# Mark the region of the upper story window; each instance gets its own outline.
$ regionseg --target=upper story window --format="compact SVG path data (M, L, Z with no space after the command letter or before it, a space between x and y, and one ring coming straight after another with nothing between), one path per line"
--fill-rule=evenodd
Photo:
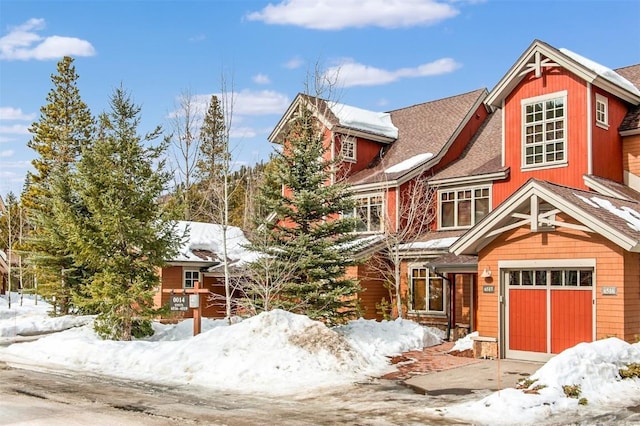
M566 142L566 105L567 93L564 91L556 93L522 100L523 130L523 158L522 168L529 168L541 167L566 163L566 153L567 149Z
M357 218L356 232L363 233L369 233L382 232L384 228L383 217L383 196L377 194L356 198L356 205L353 212L344 216L351 216Z
M196 281L200 281L200 275L199 271L195 270L185 270L184 273L183 288L194 288L195 284Z
M342 137L341 154L343 160L352 161L356 161L356 148L357 146L355 137L347 136Z
M596 125L603 128L608 129L609 124L608 121L608 99L600 94L596 94L596 112L595 110L596 118Z
M448 228L464 228L473 226L489 213L490 207L490 194L489 187L471 188L439 191L439 203L440 207L439 224L439 229Z

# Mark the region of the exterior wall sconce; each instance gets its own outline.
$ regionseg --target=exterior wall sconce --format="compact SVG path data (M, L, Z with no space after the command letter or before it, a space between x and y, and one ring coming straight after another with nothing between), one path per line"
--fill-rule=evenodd
M485 267L481 275L479 275L483 278L489 278L492 276L492 272L490 268L491 267Z

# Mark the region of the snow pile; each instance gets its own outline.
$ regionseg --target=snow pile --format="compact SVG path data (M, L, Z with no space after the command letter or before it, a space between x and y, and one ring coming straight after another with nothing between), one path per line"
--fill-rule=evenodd
M390 138L397 139L398 135L398 129L393 125L390 113L384 113L371 111L335 102L328 102L328 107L338 120L341 126L360 130L374 134L385 136Z
M620 379L619 370L632 363L640 363L640 343L630 344L616 338L610 338L589 343L581 343L562 352L550 360L528 379L528 389L507 389L494 393L479 401L439 409L435 411L457 419L485 424L513 424L515 418L520 423L532 424L561 411L574 410L578 413L583 409L581 402L587 406L608 407L608 411L640 403L640 378ZM572 392L576 392L572 398L566 395Z
M598 197L592 197L589 199L574 193L574 195L589 205L596 208L602 208L616 216L626 221L628 226L635 231L640 232L640 213L632 209L625 206L618 208L609 201Z
M335 331L344 336L350 344L368 359L371 364L381 371L388 367L389 361L387 357L400 354L409 351L437 345L442 341L441 331L434 328L424 327L414 322L399 318L393 321L381 321L360 319L356 321L351 321L347 325L336 327Z
M0 343L13 340L17 336L28 336L38 334L60 331L90 323L94 317L90 316L75 316L49 317L48 312L52 309L49 304L39 299L37 304L34 295L21 295L18 293L11 292L11 306L10 310L7 295L0 297Z
M6 361L35 363L42 367L70 369L165 384L193 384L224 390L278 394L298 393L302 390L348 384L369 379L369 375L381 375L389 370L389 361L383 357L407 350L421 348L425 343L436 344L440 340L410 321L385 322L378 328L375 321L357 321L336 331L306 317L279 310L273 310L231 325L221 321L208 320L203 322L203 334L191 337L191 320L177 325L153 325L158 334L152 338L127 342L104 341L95 335L90 325L44 337L34 342L15 344L0 350L0 357Z
M473 337L479 336L479 332L476 331L466 335L462 338L457 340L454 345L448 352L463 352L467 350L473 350Z

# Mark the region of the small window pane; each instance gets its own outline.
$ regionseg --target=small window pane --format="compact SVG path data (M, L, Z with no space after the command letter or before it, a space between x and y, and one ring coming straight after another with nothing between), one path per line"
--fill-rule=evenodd
M547 271L535 271L535 284L537 285L546 286L547 282Z
M556 270L552 270L551 273L551 280L550 284L553 286L561 286L562 284L562 278L563 276L562 271Z
M593 271L589 270L581 270L579 271L580 275L580 286L593 286Z
M522 271L522 285L533 285L533 271L529 270L524 270L526 271Z
M436 311L440 312L444 311L444 288L443 279L439 277L433 277L433 276L429 278L429 304L428 311Z
M578 271L574 270L566 270L565 273L565 286L577 286L578 284Z

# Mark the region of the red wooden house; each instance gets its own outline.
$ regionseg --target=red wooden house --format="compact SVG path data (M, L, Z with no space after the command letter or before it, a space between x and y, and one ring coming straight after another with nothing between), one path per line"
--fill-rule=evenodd
M576 343L614 335L632 342L640 333L640 192L640 64L613 71L567 50L557 49L536 39L490 93L484 89L384 113L376 113L299 95L271 135L270 141L282 144L281 131L296 107L308 106L323 125L328 155L342 159L342 172L351 184L359 204L353 213L362 220L357 232L372 243L363 256L393 255L383 241L403 228L402 206L414 183L427 176L433 197L434 219L418 238L412 238L395 247L402 261L400 271L404 315L427 324L480 333L484 355L543 360ZM348 272L360 279L364 291L360 296L367 318L381 318L376 305L390 295L370 260Z

